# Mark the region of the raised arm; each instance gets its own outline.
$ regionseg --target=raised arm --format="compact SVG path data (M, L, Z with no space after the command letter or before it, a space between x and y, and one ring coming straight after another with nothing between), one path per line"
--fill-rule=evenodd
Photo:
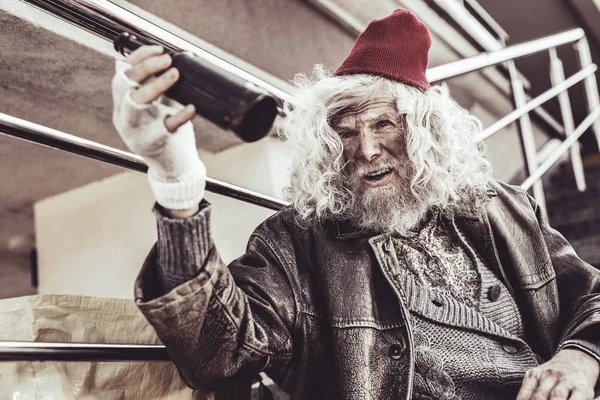
M293 344L292 335L296 312L294 297L284 267L264 238L257 233L251 237L245 254L227 267L221 260L210 235L210 205L203 203L199 212L193 217L183 220L169 219L157 213L159 229L159 241L148 257L136 283L136 300L142 312L153 326L183 376L190 386L214 391L237 379L250 377L268 368L289 364L292 359ZM156 295L155 291L161 289L156 274L162 271L173 273L189 267L196 268L196 275L164 295Z
M136 302L157 333L185 380L193 387L214 390L237 379L251 376L267 368L288 364L292 357L292 334L295 312L295 301L283 266L264 239L257 233L250 239L246 254L227 267L221 260L210 235L210 206L203 199L206 176L204 165L198 157L192 124L193 107L182 107L163 95L177 81L178 71L170 67L170 58L157 46L143 46L131 54L126 61L117 61L115 75L112 82L114 105L113 120L115 127L130 150L144 158L149 167L148 180L157 202L154 212L157 219L158 241L145 262L135 287Z

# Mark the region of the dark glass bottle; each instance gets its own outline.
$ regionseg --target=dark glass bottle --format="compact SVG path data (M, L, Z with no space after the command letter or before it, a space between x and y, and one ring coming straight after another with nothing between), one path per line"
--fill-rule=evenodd
M274 98L254 85L190 53L189 52L169 52L173 60L172 65L179 70L180 76L176 84L164 94L184 105L193 104L198 114L223 128L231 130L242 139L247 142L254 142L268 134L278 113L277 104ZM121 33L114 41L115 49L123 55L130 53L142 45L147 45L130 33Z

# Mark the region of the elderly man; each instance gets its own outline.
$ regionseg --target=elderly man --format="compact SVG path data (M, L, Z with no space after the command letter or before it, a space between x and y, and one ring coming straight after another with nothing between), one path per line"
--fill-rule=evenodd
M281 132L292 152L291 183L286 193L293 203L261 224L250 237L246 253L227 266L221 261L210 234L210 205L203 199L205 168L197 156L191 122L193 106L173 108L162 95L178 78L178 71L170 67L171 58L156 46L142 47L118 64L113 82L115 126L129 147L149 163L148 179L158 204L155 208L159 239L143 267L134 292L140 308L155 329L190 386L213 390L265 370L287 378L294 398L393 399L592 399L600 369L600 272L579 259L564 238L551 228L536 202L523 190L493 180L482 144L475 141L482 124L453 101L443 87L430 87L425 76L430 40L427 28L408 11L398 10L388 17L371 22L335 75L318 66L312 76L300 75L294 79L299 91L287 109Z

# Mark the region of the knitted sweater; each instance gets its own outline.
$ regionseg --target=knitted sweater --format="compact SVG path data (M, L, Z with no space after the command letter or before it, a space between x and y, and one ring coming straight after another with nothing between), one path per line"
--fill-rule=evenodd
M416 353L414 398L447 400L464 399L503 399L516 397L526 370L539 364L537 358L524 341L523 321L517 306L507 288L489 267L483 258L450 221L434 213L420 228L417 232L409 237L395 236L394 245L401 268L396 281L407 298L412 320ZM501 332L509 341L500 342L495 338L468 331L470 327L482 327L492 335ZM480 336L475 341L471 335ZM451 322L451 324L441 324L437 322Z

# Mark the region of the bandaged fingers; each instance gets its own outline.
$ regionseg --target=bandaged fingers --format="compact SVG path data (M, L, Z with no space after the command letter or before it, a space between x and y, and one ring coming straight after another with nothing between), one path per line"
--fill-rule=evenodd
M148 166L148 179L157 202L166 208L178 210L187 209L197 205L203 197L206 180L206 169L198 156L193 127L191 121L195 114L194 105L185 107L163 94L176 83L179 77L178 71L171 67L172 61L162 48L157 46L143 46L129 55L126 61L117 60L112 85L114 107L113 112L113 122L118 132L130 150L142 157Z
M130 54L127 59L127 63L132 66L124 71L127 78L140 85L131 94L131 99L140 104L148 104L156 100L175 84L179 78L179 72L176 68L171 67L172 59L169 54L164 54L164 49L159 46L142 46Z
M160 55L164 53L164 48L159 45L145 45L147 46L142 46L137 49L126 56L129 64L136 65L153 56Z
M179 78L179 71L175 68L170 68L159 76L148 79L135 90L131 94L131 98L136 102L140 104L148 104L156 100L175 84Z

